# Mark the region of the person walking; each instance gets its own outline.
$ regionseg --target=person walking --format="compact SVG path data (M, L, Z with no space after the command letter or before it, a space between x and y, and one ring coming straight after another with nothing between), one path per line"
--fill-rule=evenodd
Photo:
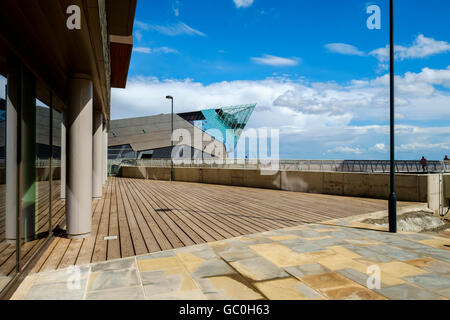
M427 160L423 155L420 161L421 167L422 165L423 172L427 172L428 171L427 164Z

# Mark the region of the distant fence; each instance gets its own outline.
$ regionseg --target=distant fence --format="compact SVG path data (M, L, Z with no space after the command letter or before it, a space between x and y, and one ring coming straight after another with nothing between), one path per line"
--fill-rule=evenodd
M292 171L308 171L331 172L346 172L369 173L386 173L390 172L390 164L389 160L279 160L278 166L279 170ZM185 160L181 163L174 162L174 167L193 168L213 168L236 169L258 169L266 167L267 162L253 159L222 159L218 160L204 159L194 159L192 160ZM450 162L438 161L428 161L424 171L420 161L410 160L399 160L395 162L395 171L398 173L419 173L426 172L431 173L446 172L450 172ZM114 175L117 174L121 166L161 167L171 167L171 159L133 159L115 160L108 160L110 174Z

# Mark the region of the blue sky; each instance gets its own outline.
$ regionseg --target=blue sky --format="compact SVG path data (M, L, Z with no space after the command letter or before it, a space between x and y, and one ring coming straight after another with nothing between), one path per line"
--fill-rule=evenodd
M388 71L385 53L388 42L388 1L275 0L139 0L134 31L134 47L127 90L113 90L112 117L117 118L164 113L168 111L168 105L164 98L167 93L174 96L177 111L190 111L220 105L258 103L248 128L275 128L280 130L280 157L307 159L387 159L389 139L388 130ZM450 18L450 2L446 0L396 0L397 106L397 158L416 159L423 155L430 159L439 159L450 152L450 89ZM366 25L367 18L366 7L377 4L381 9L381 30L369 30Z

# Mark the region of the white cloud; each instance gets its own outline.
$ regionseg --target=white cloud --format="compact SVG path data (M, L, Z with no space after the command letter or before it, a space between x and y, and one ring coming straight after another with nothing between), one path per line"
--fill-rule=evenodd
M438 41L432 38L426 38L423 34L419 34L411 46L395 45L395 54L396 58L400 60L411 59L423 58L434 55L443 53L450 52L450 43L443 41ZM379 48L369 52L369 55L375 56L379 61L384 62L389 60L389 45L384 48Z
M432 38L426 38L423 34L419 34L410 46L395 45L395 58L398 60L414 59L425 58L434 55L450 52L450 43L443 41L438 41ZM386 63L389 61L389 45L385 47L375 49L367 53L367 54L356 47L352 45L343 43L331 43L324 46L330 52L346 55L369 56L375 57L379 61L378 72L383 72L388 70L390 66Z
M257 102L260 108L266 108L277 112L290 113L304 117L308 115L322 117L325 122L334 119L379 122L388 120L389 92L389 76L385 75L371 80L356 80L342 85L335 83L309 83L305 81L296 81L281 77L252 81L226 81L214 83L207 85L189 79L181 80L160 80L156 78L130 78L126 90L113 91L115 96L114 102L136 112L151 110L152 113L163 112L164 98L166 93L171 94L178 97L177 105L185 111L203 106L211 106L229 104L237 104ZM450 92L434 87L438 85L450 88L450 68L440 70L425 68L420 73L407 73L403 76L396 76L397 95L396 99L397 113L401 115L402 121L428 121L438 119L450 118Z
M135 23L137 27L143 30L149 30L156 31L165 35L170 36L188 35L193 36L199 36L206 37L206 34L200 31L193 28L182 22L172 24L162 25L153 25L145 23L140 21L136 21Z
M156 53L165 53L163 54L172 53L179 53L177 50L173 49L164 46L162 47L151 48L147 47L134 47L133 50L135 52L143 53L147 54Z
M359 155L363 153L363 152L364 151L357 147L351 148L353 147L343 146L339 146L327 151L327 153L337 154L335 153L342 154L352 154Z
M325 47L328 51L341 54L348 55L354 55L363 56L366 54L362 51L361 51L356 47L355 46L343 43L329 43L331 44L326 44Z
M299 64L299 58L287 58L270 55L265 54L261 56L263 57L252 57L251 60L256 63L261 64L280 67L287 66L295 66Z
M133 47L133 51L136 52L143 53L147 53L147 54L151 53L151 49L147 47Z
M387 153L388 149L386 145L383 143L379 143L375 144L372 148L371 146L370 151L374 152L383 153Z
M296 80L280 77L252 81L248 80L228 81L206 84L189 79L181 80L160 80L156 78L148 78L136 77L129 80L126 90L112 90L112 115L114 119L126 117L140 116L170 112L170 106L164 97L169 94L175 97L175 112L184 112L220 106L251 103L257 103L257 107L249 122L248 128L276 128L280 130L281 149L285 157L304 158L315 158L323 154L335 158L386 158L389 141L389 77L385 75L369 80L355 80L345 84L329 83L312 83L302 80ZM419 73L407 73L402 76L397 76L397 113L402 115L401 123L396 126L398 158L415 158L424 153L429 159L441 157L440 153L449 152L447 147L450 146L450 127L436 127L430 124L450 118L450 91L442 88L450 85L450 67L440 70L425 68ZM437 154L434 158L428 154Z
M441 143L415 143L403 144L395 148L397 152L413 152L418 151L441 150L450 150L450 142L445 142Z
M233 0L237 8L242 8L249 7L253 4L254 0Z
M142 40L143 36L141 30L136 30L134 33L135 40L136 39L139 43Z

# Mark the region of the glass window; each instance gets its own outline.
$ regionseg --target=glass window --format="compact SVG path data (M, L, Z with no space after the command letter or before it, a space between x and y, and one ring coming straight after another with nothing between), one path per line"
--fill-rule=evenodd
M23 187L22 202L23 242L21 249L22 260L23 264L27 261L49 235L50 217L50 177L51 173L50 158L51 151L50 128L50 116L51 108L45 103L36 99L35 102L34 110L24 110L23 114L22 141L22 152L23 156L22 175L22 183ZM25 105L26 109L32 107Z
M52 159L53 157L52 166L52 228L54 229L61 221L64 217L64 195L62 195L63 190L61 188L61 164L62 136L63 114L55 109L52 109L53 116L52 118L53 126L52 130L53 152Z
M7 207L6 203L7 185L6 186L7 178L7 124L8 116L6 99L7 79L0 75L0 293L14 276L16 271L16 249L15 240L8 241L6 238L6 215ZM12 216L10 221L14 223L14 219L16 216L14 208L11 209ZM9 174L16 174L12 170Z

